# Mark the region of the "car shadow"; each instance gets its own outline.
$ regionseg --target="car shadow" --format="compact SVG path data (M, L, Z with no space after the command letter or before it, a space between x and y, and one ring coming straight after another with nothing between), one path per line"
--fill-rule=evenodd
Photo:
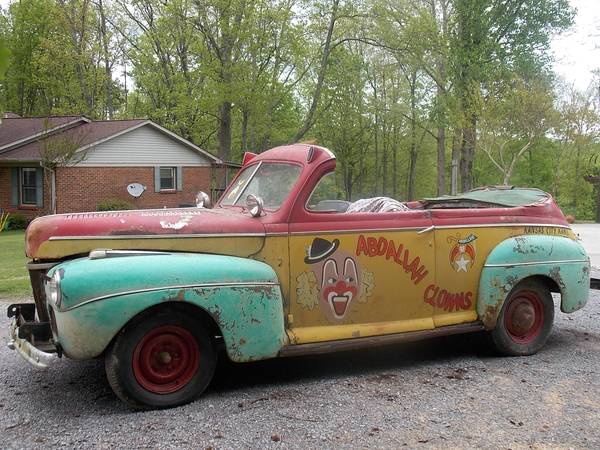
M493 353L487 344L487 338L482 332L468 335L461 335L435 338L418 342L388 345L365 349L344 351L328 354L300 356L267 360L241 364L231 362L225 357L220 359L213 381L207 392L220 392L300 382L310 382L314 380L343 378L362 374L366 376L393 370L411 369L439 364L453 364L458 360L493 357Z
M203 398L217 397L224 394L236 395L249 390L309 383L324 380L329 381L358 376L368 378L375 376L385 378L391 372L420 370L432 368L461 368L483 361L504 359L491 349L485 333L474 333L462 335L440 337L418 342L398 344L326 354L281 358L240 364L231 362L225 357L220 359L214 377ZM26 376L20 376L16 387L20 400L27 398L25 405L34 405L37 414L62 414L76 418L95 415L129 414L133 412L114 395L105 377L103 359L88 361L61 361L47 372L32 372ZM589 336L570 329L555 329L539 357L546 358L552 353L568 354L577 350L581 339Z

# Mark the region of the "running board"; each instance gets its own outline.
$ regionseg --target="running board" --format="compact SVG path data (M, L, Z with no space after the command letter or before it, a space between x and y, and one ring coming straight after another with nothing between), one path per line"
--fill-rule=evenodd
M453 325L427 330L408 332L386 335L365 337L332 341L290 345L283 347L279 354L280 357L288 357L312 354L318 354L359 349L376 346L417 341L435 337L467 333L481 331L485 329L481 322L476 322L465 324Z

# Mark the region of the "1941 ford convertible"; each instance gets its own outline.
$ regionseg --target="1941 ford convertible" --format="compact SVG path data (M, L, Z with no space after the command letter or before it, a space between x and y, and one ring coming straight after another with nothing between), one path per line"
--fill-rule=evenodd
M482 188L458 195L401 203L388 199L350 203L336 199L334 173L336 162L333 153L319 146L299 144L279 147L257 155L245 154L243 167L213 209L202 192L195 208L64 214L38 218L29 225L25 241L35 302L9 306L11 346L34 365L44 368L63 355L73 359L105 358L107 378L117 396L135 408L164 408L182 404L197 398L211 382L220 347L231 361L240 362L333 351L461 333L487 331L496 350L507 355L528 355L537 352L548 338L554 319L553 291L560 294L560 309L567 314L585 306L590 286L589 259L551 196L537 189Z

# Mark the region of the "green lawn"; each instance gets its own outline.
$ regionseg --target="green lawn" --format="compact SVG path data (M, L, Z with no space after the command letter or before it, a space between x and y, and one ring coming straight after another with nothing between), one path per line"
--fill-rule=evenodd
M27 261L24 248L24 230L0 232L0 299L5 300L15 297L22 297L32 295L30 285L28 273L25 265Z

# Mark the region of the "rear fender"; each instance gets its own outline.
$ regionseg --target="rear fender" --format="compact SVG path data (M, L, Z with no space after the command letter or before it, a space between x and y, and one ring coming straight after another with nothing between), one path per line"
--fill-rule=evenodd
M590 283L590 270L589 259L583 247L577 241L567 237L540 235L524 235L504 240L494 248L487 258L480 278L477 307L478 317L487 329L494 328L505 300L513 287L526 278L541 277L559 289L561 296L561 310L567 314L583 307L587 303Z

